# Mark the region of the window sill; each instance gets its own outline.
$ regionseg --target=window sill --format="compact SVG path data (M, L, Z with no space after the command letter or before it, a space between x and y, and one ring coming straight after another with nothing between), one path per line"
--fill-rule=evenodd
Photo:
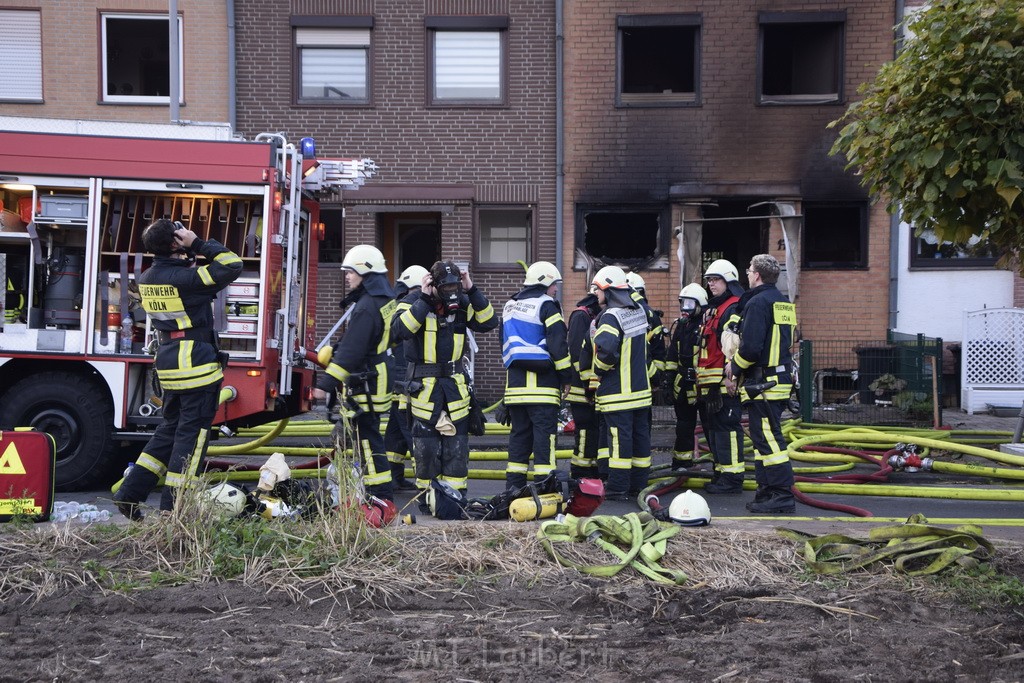
M798 94L794 95L790 95L760 96L758 104L766 106L810 106L833 105L841 105L842 101L838 94Z

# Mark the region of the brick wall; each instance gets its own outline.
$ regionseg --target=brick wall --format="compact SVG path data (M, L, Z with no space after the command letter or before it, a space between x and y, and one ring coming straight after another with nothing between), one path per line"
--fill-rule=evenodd
M169 121L169 105L100 104L102 77L100 54L101 44L100 11L124 13L168 13L167 0L119 0L115 3L71 2L64 0L0 0L0 8L41 9L43 80L44 104L16 104L0 102L0 115L54 118L164 123ZM179 0L178 7L182 19L184 103L179 110L180 119L201 122L226 122L228 117L227 44L227 23L225 3L205 0Z

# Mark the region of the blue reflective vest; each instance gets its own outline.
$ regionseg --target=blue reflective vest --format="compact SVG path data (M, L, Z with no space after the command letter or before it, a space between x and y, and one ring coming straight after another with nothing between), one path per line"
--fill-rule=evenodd
M508 301L503 308L502 321L503 340L502 357L504 367L509 368L516 360L550 361L551 357L547 347L545 323L541 318L541 308L545 302L554 301L548 295Z

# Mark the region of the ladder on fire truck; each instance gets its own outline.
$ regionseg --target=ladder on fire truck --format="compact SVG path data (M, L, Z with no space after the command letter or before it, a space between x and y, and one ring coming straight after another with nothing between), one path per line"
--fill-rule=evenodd
M273 337L268 340L268 346L277 349L280 357L281 373L279 380L279 394L288 396L292 389L292 366L307 362L293 352L298 347L300 294L302 285L300 263L302 257L299 236L302 216L301 203L303 189L314 193L357 189L376 173L377 165L370 159L317 159L312 167L304 172L303 155L293 144L289 144L283 135L266 133L257 136L255 141L269 141L277 145L276 170L281 195L281 208L277 232L269 237L273 243L281 244L283 255L282 271L288 280L283 285L281 308L276 311Z

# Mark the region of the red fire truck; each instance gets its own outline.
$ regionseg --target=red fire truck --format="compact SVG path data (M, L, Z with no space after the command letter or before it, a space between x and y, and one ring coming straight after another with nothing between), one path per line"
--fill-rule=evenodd
M313 345L318 252L324 229L319 220L319 202L326 194L357 187L375 171L372 160L310 160L280 135L260 135L254 142L181 140L12 132L0 132L0 282L7 284L0 326L0 429L30 426L53 434L58 446L56 480L59 490L76 490L104 484L144 442L160 418L160 394L152 367L152 331L141 305L136 283L153 258L141 246L141 230L153 220L164 217L181 222L203 238L219 240L243 259L243 273L212 303L222 349L231 355L223 386L234 388L235 397L221 406L215 422L230 427L253 425L309 410L314 366L308 359Z

